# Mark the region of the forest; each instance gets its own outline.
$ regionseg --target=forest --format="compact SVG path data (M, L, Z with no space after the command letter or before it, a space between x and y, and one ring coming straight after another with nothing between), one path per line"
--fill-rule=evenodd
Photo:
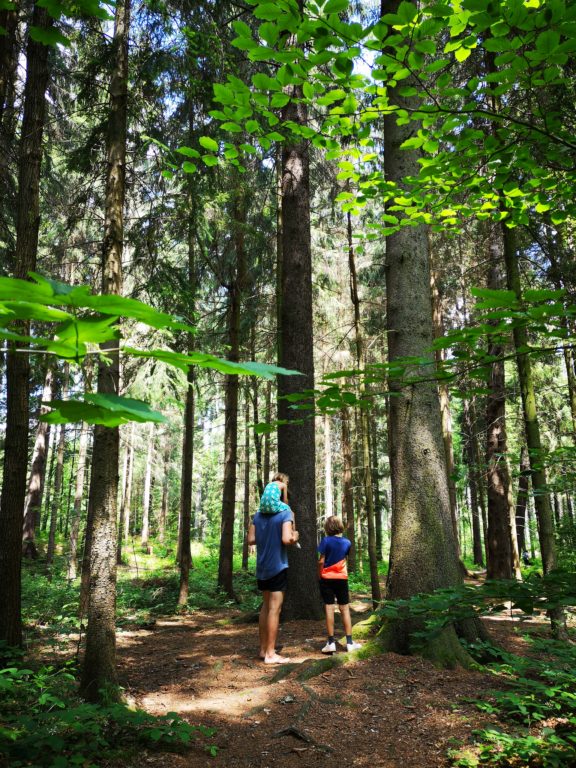
M349 768L569 768L576 765L576 347L576 112L576 2L570 0L77 0L0 0L0 767L161 766L172 768L312 768L336 759ZM265 488L278 471L290 477L288 500L300 538L288 551L288 577L278 638L283 662L271 667L258 658L262 598L249 531ZM330 517L340 516L346 540L354 646L336 616L336 653L324 653L325 613L318 580L318 548Z

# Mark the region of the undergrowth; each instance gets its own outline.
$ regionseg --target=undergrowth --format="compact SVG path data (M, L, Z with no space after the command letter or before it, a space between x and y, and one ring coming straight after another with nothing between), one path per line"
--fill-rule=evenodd
M451 750L452 765L456 768L574 768L576 764L576 694L575 690L576 646L550 637L529 636L525 638L529 649L526 656L517 656L483 641L466 645L467 650L485 669L498 677L501 688L488 692L487 699L473 702L479 709L497 717L502 726L474 731L475 744L472 748ZM553 608L573 608L576 604L576 573L568 570L559 570L543 576L532 569L524 582L506 581L488 581L480 585L461 585L388 603L379 610L379 615L386 621L417 620L420 629L412 634L414 650L424 646L448 625L464 619L511 611L519 618L538 614L543 616Z
M192 726L173 713L156 716L118 704L103 706L84 702L77 697L74 671L70 663L60 667L46 665L35 670L28 668L18 656L14 655L11 662L0 673L0 765L12 768L68 768L74 766L91 768L119 760L122 765L132 765L131 758L138 755L138 764L142 764L141 750L181 750L197 739L208 739L215 732L201 726ZM215 747L207 743L205 749L214 755Z

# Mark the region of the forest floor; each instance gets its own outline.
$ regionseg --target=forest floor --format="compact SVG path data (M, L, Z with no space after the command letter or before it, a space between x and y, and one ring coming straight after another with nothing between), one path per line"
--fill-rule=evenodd
M448 752L472 744L474 730L496 724L495 717L478 710L470 700L486 698L499 683L493 674L460 669L440 670L421 658L386 654L362 660L352 660L305 680L303 672L322 657L320 650L325 641L323 621L294 621L281 626L278 642L292 663L278 668L258 660L258 629L256 621L248 622L233 608L156 620L149 628L126 628L118 633L119 672L128 699L154 715L175 712L192 724L215 728L215 735L201 738L182 754L141 753L137 765L170 768L283 768L324 766L336 762L339 766L381 768L433 768L450 765ZM486 620L494 642L522 655L524 642L521 634L544 629L534 622L519 622L510 617ZM354 622L368 617L368 601L359 599L352 604ZM210 758L205 748L212 743L218 748L215 756Z

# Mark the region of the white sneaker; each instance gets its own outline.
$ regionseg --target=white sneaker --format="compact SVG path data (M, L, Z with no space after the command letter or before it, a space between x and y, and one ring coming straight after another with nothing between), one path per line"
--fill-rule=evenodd
M336 644L335 642L329 643L331 642L327 642L325 646L321 649L321 652L325 654L331 654L336 652Z
M359 650L362 646L361 644L353 641L352 643L347 643L346 648L348 653L356 650Z

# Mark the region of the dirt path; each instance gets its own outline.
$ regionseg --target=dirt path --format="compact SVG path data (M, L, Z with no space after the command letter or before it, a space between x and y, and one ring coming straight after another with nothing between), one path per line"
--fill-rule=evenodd
M161 620L152 629L120 632L118 640L121 677L128 696L143 708L158 715L174 711L191 723L215 727L218 733L209 741L218 747L217 757L209 758L201 742L183 755L147 754L138 764L171 768L272 768L324 766L336 760L341 767L400 768L431 768L448 765L447 750L470 743L473 730L492 722L464 699L479 696L494 685L494 677L477 672L438 670L422 659L389 654L336 667L306 681L297 679L310 660L321 658L320 649L324 641L322 622L292 622L281 628L279 638L284 653L295 662L288 675L278 679L285 670L266 666L254 656L257 649L257 625L232 621L238 614L225 611Z

